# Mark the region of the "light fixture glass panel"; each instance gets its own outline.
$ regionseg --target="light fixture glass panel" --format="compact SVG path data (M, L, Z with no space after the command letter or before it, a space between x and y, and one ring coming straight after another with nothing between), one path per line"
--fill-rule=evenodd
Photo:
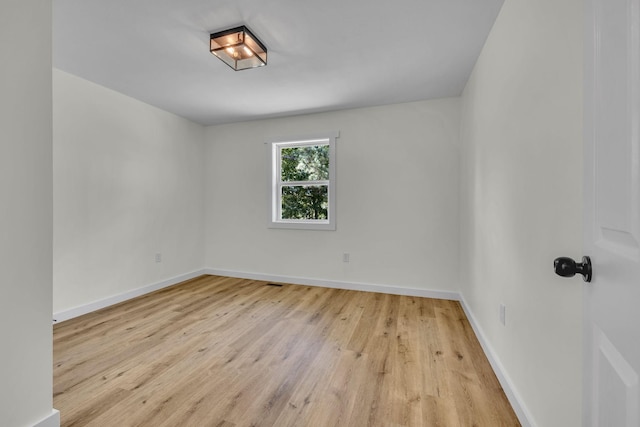
M245 44L247 49L253 52L258 57L266 66L267 58L266 48L265 48L259 44L259 41L254 40L254 38L249 35L245 39Z
M267 55L267 49L244 25L236 28L215 33L210 35L210 51L233 69L238 70L258 67L266 65Z

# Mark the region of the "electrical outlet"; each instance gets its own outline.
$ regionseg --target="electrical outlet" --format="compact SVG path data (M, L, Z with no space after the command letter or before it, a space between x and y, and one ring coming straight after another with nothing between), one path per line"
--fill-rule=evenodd
M343 253L343 262L345 263L349 263L350 261L350 254L348 253Z
M155 256L155 262L157 263L161 263L162 261L162 257L161 253L156 253Z
M500 304L500 323L505 326L506 326L506 307L504 304Z

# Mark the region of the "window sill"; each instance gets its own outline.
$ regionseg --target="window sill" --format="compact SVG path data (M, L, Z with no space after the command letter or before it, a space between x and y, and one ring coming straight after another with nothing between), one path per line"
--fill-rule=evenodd
M270 221L267 228L278 229L288 229L311 230L335 231L336 227L334 222L333 224L328 221L311 222L305 221Z

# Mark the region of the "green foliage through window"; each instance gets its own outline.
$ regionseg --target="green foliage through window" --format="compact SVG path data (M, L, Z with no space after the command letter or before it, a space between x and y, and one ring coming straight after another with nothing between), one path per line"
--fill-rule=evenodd
M328 215L327 211L328 205L328 186L282 186L282 219L303 219L324 220L328 219Z
M308 181L329 180L329 145L314 145L312 146L306 146L282 148L281 157L281 167L282 181Z
M281 181L290 185L283 185L281 197L282 209L281 218L299 220L328 220L329 144L314 145L287 147L281 148Z

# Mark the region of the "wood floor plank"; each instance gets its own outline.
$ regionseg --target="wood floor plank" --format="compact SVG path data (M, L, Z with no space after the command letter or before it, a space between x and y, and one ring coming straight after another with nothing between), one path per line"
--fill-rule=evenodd
M253 426L356 426L406 427L411 426L520 426L458 302L287 284L272 286L265 282L216 276L203 276L54 326L54 406L61 411L62 426L244 427Z
M398 299L400 303L398 314L395 340L392 345L391 358L391 365L394 370L392 377L393 384L391 388L394 392L391 398L391 412L390 416L393 422L399 425L422 425L422 402L423 395L422 376L416 374L423 371L423 366L420 348L422 343L415 324L420 315L416 298L403 296Z

